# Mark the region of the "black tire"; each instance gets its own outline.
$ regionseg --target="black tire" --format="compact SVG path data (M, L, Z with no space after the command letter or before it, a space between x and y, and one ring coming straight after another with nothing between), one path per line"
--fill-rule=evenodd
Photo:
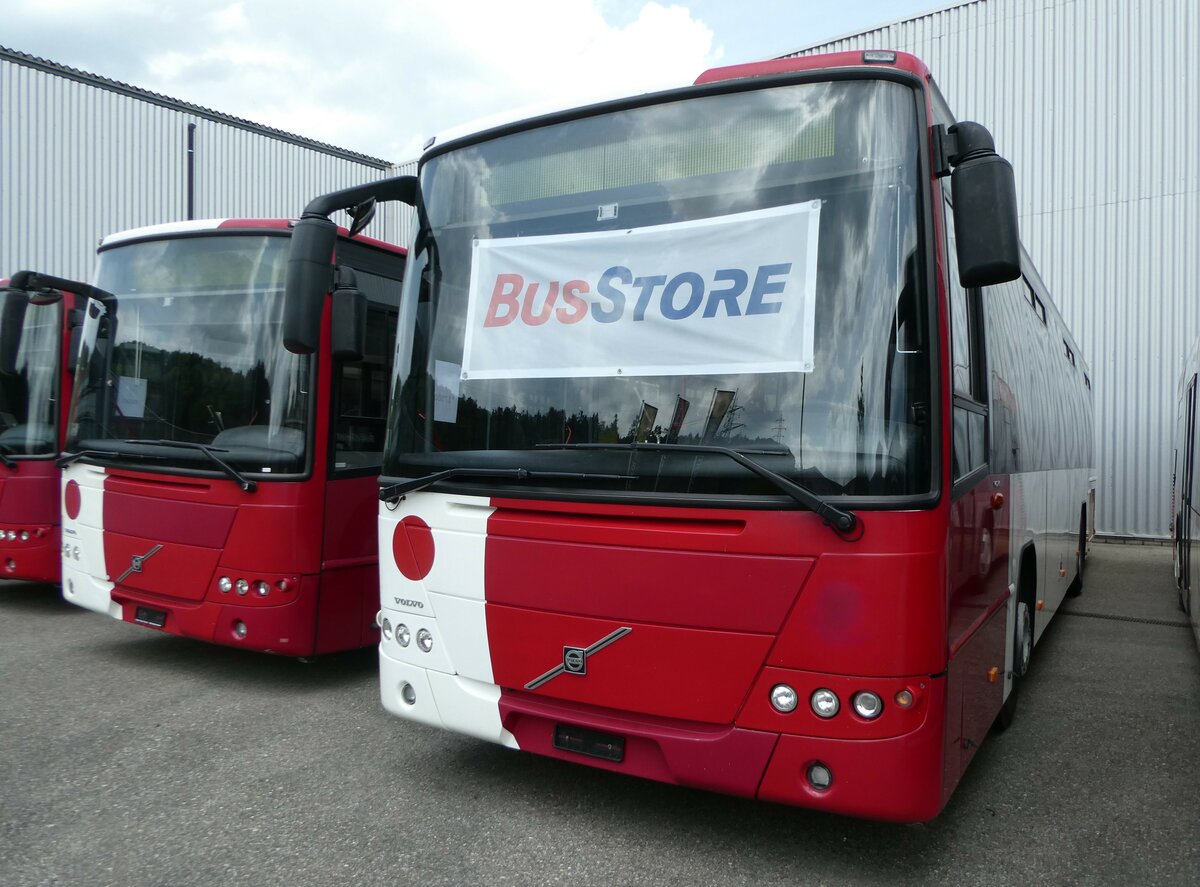
M1016 629L1014 633L1012 684L1009 694L995 720L994 726L999 732L1007 729L1013 722L1016 716L1020 684L1028 672L1032 656L1033 642L1033 612L1027 600L1022 597L1017 606Z

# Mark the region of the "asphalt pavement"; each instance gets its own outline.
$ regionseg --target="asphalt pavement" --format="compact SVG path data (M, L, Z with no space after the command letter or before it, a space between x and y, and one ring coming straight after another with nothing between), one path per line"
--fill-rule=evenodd
M847 884L1200 884L1200 656L1175 602L1170 549L1155 545L1095 544L1082 597L1071 600L1038 645L1013 727L988 738L941 817L928 825L904 826L867 822L661 785L524 754L393 719L379 705L374 650L330 657L310 664L200 644L114 621L64 603L56 588L0 582L0 885L385 885Z

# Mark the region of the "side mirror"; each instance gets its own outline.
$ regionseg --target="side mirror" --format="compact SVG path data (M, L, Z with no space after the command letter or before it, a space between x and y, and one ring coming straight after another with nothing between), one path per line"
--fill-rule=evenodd
M337 225L326 218L302 218L296 225L293 231L286 273L283 324L283 342L286 349L294 353L307 354L315 352L319 344L321 319L325 296L329 291L332 278L332 260L337 234Z
M1020 278L1020 247L1015 180L1011 164L995 152L992 136L984 126L964 121L946 130L954 145L948 161L953 165L952 180L955 234L960 282L965 288L990 286Z
M3 294L4 301L3 308L0 312L0 372L9 375L15 374L17 358L22 336L24 318L29 301L28 293L13 288Z
M332 355L335 360L353 362L362 360L365 350L367 315L367 298L357 287L354 270L345 266L338 266L336 273L337 281L332 298L332 316L331 325Z
M348 236L353 237L362 232L374 218L376 213L377 201L373 196L365 201L346 210L353 221L349 229Z

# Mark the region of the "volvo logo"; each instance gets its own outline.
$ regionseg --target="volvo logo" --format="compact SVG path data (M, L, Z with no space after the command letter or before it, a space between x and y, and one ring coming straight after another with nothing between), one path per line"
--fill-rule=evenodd
M115 581L118 585L134 573L141 573L145 562L164 547L160 543L151 548L148 552L143 555L136 555L132 556L130 566Z
M587 663L588 658L631 632L633 628L623 627L612 632L586 648L571 646L563 647L563 662L526 684L525 689L534 690L561 674L586 675Z

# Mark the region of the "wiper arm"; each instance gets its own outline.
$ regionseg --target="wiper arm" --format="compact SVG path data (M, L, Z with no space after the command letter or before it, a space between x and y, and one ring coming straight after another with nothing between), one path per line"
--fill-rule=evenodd
M206 457L221 469L227 476L238 484L244 492L252 493L257 491L258 483L247 478L231 465L219 456L214 448L197 442L177 441L160 439L155 441L141 440L127 440L126 443L137 443L196 450L204 453ZM229 452L221 448L220 452Z
M538 479L575 480L592 481L596 480L621 481L637 479L632 475L598 474L575 472L533 471L522 468L509 469L454 467L411 480L390 484L380 489L379 496L380 500L389 501L397 500L405 494L421 490L441 481L455 478L474 477L490 479L513 479L517 480Z
M90 457L100 457L116 459L124 458L141 459L151 458L148 454L130 453L122 453L115 451L93 449L89 448L60 456L56 460L57 467L63 468L83 458Z
M17 461L13 459L6 454L0 452L0 463L11 470L15 471L18 465Z
M694 454L699 455L709 454L725 456L771 484L794 500L812 510L838 535L851 541L861 538L861 533L851 536L857 528L861 531L861 522L854 513L833 505L819 495L762 465L734 449L720 446L648 443L618 444L550 444L541 446L554 449L603 450L621 450Z

